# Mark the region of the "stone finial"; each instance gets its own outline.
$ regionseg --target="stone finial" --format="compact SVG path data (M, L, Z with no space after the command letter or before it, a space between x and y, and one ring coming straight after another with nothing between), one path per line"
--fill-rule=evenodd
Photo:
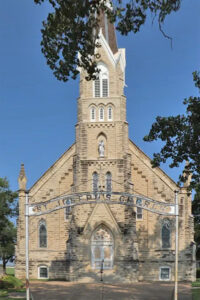
M22 190L26 190L27 178L25 172L24 165L22 162L21 167L18 179L19 189Z
M185 183L184 181L183 187L187 188L190 184L192 175L189 171L188 165L189 167L189 163L190 162L186 161L185 168L183 172L183 176L186 177L187 177Z

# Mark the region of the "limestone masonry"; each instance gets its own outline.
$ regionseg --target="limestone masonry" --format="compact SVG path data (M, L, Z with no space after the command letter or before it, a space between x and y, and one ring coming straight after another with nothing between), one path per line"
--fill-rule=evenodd
M117 49L114 27L103 15L101 19L101 28L99 38L101 46L97 51L96 59L100 70L99 78L94 81L86 81L84 69L80 75L80 96L77 101L78 111L76 130L76 141L44 174L29 190L30 203L44 202L61 195L78 192L90 192L94 194L100 191L113 192L127 192L144 196L166 203L174 203L174 190L181 189L178 195L179 207L179 280L195 280L195 259L193 218L191 214L191 196L188 196L186 186L179 188L174 181L159 168L152 169L150 158L137 147L128 137L128 124L126 118L126 99L124 95L125 75L125 49ZM29 217L30 233L29 249L30 261L30 278L48 278L65 279L71 281L99 281L102 267L104 279L108 282L133 282L143 280L174 280L175 242L175 218L170 216L164 216L153 213L141 208L122 205L99 203L92 203L61 209L46 215ZM19 209L18 230L16 254L16 277L25 278L25 193L27 181L23 165L19 177ZM138 195L137 204L141 201Z

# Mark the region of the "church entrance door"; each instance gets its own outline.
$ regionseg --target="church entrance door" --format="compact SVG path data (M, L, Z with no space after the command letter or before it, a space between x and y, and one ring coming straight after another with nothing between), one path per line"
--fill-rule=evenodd
M94 232L92 236L91 243L91 258L92 268L95 269L101 269L103 262L103 269L112 269L113 265L113 254L114 246L113 237L110 231L106 226L102 225L100 225Z

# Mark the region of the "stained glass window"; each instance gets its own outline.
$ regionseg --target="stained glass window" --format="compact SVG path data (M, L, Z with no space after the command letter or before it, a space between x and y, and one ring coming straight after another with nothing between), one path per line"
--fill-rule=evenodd
M136 208L137 212L136 210L136 215L137 219L142 219L143 217L143 211L141 207L138 207ZM137 198L136 203L136 205L140 206L141 204L142 206L142 200L139 198Z
M162 228L162 248L170 248L170 235L171 237L170 223L168 219L164 219L163 221Z
M93 184L92 182L93 186L93 191L94 193L98 192L98 174L99 173L95 172L93 174Z
M46 222L43 220L41 220L39 224L39 247L42 248L46 248L47 246L47 237Z
M112 191L112 174L109 172L107 172L106 175L106 189L107 193L111 193Z
M72 208L73 207L69 206L65 208L65 218L68 219L70 214L71 214ZM65 203L68 205L71 205L71 199L67 199Z

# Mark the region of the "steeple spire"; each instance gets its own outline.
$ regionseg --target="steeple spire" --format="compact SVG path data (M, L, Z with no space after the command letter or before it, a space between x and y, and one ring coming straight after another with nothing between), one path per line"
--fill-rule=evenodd
M105 12L101 12L99 17L99 21L100 27L102 30L102 32L113 53L114 55L118 50L116 36L114 24L110 22Z

